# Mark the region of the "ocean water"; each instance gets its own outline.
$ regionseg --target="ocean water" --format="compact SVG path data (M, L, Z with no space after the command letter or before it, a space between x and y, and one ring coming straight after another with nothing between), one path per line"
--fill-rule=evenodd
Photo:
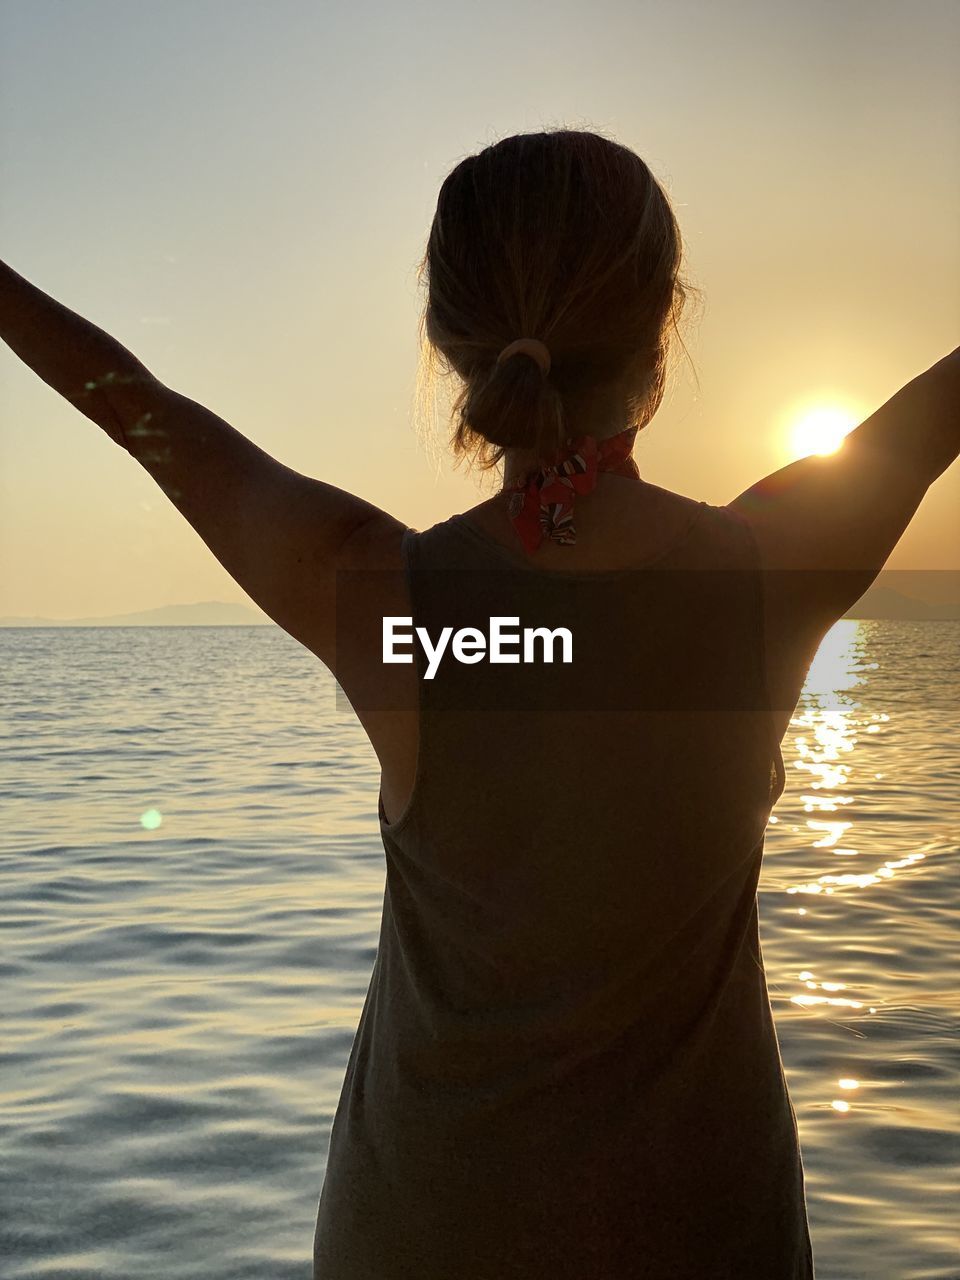
M376 817L377 759L324 667L279 628L0 629L3 670L0 901L0 1275L15 1280L307 1280L330 1127L376 951L385 866ZM841 621L827 633L783 745L787 783L768 830L760 906L763 953L784 1062L799 1125L818 1280L956 1280L960 1275L960 969L958 941L960 810L960 622Z

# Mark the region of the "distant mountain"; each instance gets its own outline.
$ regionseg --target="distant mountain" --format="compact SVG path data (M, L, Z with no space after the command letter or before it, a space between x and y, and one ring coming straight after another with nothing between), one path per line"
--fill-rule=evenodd
M875 583L864 594L843 616L848 619L873 620L960 620L960 602L933 603L907 596L893 589Z
M960 620L960 571L885 570L843 617L850 619L931 620ZM172 605L133 613L61 619L42 617L0 617L0 627L210 626L251 625L275 625L267 615L244 604L212 601L181 605Z
M214 601L180 605L172 605L132 613L64 619L54 619L43 617L0 617L0 627L58 627L155 626L219 626L242 625L276 625L266 615L241 603L230 603Z

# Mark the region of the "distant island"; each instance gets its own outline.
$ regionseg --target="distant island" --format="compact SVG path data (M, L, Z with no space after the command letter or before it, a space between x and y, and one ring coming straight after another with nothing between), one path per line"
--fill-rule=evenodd
M244 604L214 601L180 605L170 605L142 611L104 616L92 616L63 619L15 616L0 617L0 627L42 627L201 626L276 625L268 616Z
M948 620L955 621L960 620L960 601L935 603L907 596L893 589L875 583L843 616L847 619L866 620Z
M960 620L960 570L885 570L843 617L850 619L867 620ZM137 626L149 627L194 626L276 626L274 622L263 612L242 603L212 601L180 605L170 605L132 613L59 619L44 617L0 616L0 627L114 627Z

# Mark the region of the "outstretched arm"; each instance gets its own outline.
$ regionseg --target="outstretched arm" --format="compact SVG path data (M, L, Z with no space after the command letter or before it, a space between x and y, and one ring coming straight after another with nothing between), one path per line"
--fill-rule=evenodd
M303 475L283 465L211 411L164 385L129 351L108 334L36 288L7 265L0 262L0 335L15 353L47 383L131 454L153 477L230 574L270 617L335 670L335 577L349 539L371 521L404 527L377 507L345 491Z
M125 428L133 425L125 411L135 407L149 392L153 376L132 353L98 327L80 317L28 282L5 263L0 263L0 334L13 351L46 382L120 444L132 452Z
M820 628L833 624L863 593L878 574L916 512L928 488L960 454L960 351L958 347L905 385L847 436L834 455L805 457L760 480L729 504L747 518L760 542L764 564L774 572L767 591L787 597L795 626L802 626L807 619Z

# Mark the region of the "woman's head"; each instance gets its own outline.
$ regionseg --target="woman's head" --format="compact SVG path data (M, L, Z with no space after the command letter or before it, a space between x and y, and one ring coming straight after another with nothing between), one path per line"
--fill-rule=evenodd
M420 328L427 359L463 383L453 405L455 453L474 456L483 468L495 465L509 448L548 458L571 436L592 432L600 405L622 417L617 426L647 425L663 398L671 333L679 338L678 321L691 286L679 277L683 242L668 199L644 162L631 150L592 132L560 129L507 137L459 163L443 181L419 277L428 290ZM520 353L497 363L503 347L524 336L545 342L550 354L549 374L531 356Z

